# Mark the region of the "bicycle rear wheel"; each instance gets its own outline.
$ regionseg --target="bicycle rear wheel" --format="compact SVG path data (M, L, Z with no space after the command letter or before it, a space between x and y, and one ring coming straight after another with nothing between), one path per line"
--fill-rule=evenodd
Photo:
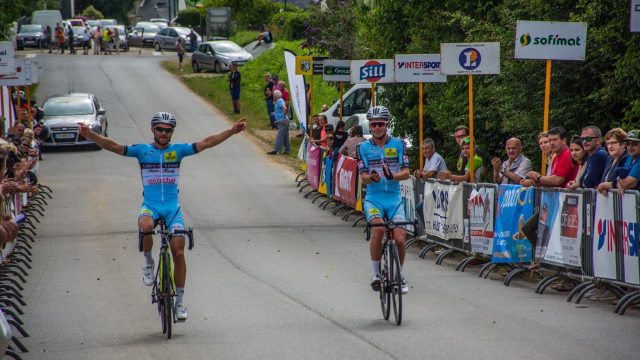
M389 263L389 255L388 246L384 246L383 249L379 267L379 271L381 282L379 293L380 300L383 317L385 320L389 320L391 305L391 294L387 290L389 279L390 268Z
M171 266L170 262L171 260L168 252L163 258L163 277L162 292L163 304L164 308L163 317L164 321L163 330L166 329L166 335L169 340L172 335L173 309L172 287Z
M400 261L397 248L395 244L390 245L390 258L391 262L389 279L390 281L388 289L389 290L389 294L392 298L395 319L397 325L400 325L402 320L402 278Z

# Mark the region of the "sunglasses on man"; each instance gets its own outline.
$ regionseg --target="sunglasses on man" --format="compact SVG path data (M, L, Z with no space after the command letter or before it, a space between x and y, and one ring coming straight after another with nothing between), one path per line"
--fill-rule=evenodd
M155 127L154 130L159 133L165 133L169 134L173 133L174 129L172 128Z
M386 126L386 122L371 122L369 123L370 127L374 128Z

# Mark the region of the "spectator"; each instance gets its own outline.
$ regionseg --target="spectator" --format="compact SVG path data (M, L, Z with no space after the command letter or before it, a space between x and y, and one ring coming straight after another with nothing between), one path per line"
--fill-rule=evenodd
M345 122L343 121L338 121L333 135L334 137L334 149L339 150L346 141L349 135L345 130ZM337 150L336 153L337 155Z
M68 25L67 28L68 43L69 49L69 53L71 54L75 54L76 52L74 46L74 40L75 38L73 28L71 25Z
M237 68L237 64L233 63L229 66L231 71L228 77L229 85L230 92L234 110L233 109L233 113L238 114L240 113L240 93L241 75Z
M606 193L606 191L614 188L618 189L618 193L623 194L625 190L640 190L640 161L637 160L640 158L640 130L633 130L628 133L625 141L628 154L622 168L616 169L615 179L611 182L601 183L598 187L598 191L602 193Z
M527 173L532 170L532 166L531 161L522 154L522 144L520 140L514 137L506 141L505 145L508 159L503 164L498 157L494 157L491 161L493 168L493 177L495 183L502 184L519 184L521 180L525 178Z
M35 145L34 147L38 150L38 159L42 161L42 149L43 149L42 145L42 141L40 137L41 135L42 129L42 125L38 123L36 123L33 128Z
M88 55L89 48L91 44L91 41L92 37L88 29L84 29L83 37L83 55Z
M282 94L282 98L285 102L286 106L287 104L288 113L286 114L288 119L290 120L292 119L291 114L290 99L290 95L286 89L286 84L284 81L280 80L278 83L278 88L281 92Z
M191 30L190 28L190 32L188 35L190 42L190 51L193 52L196 50L198 43L197 35L192 28Z
M113 33L112 37L114 44L114 49L119 56L120 48L120 35L117 26L113 28ZM183 41L185 40L181 37L178 38L183 39Z
M460 145L463 139L469 138L469 131L468 127L464 125L457 126L452 136L454 137L457 144ZM461 152L459 155L458 161L456 165L456 174L460 175L464 175L467 170L467 166L468 158ZM482 152L479 147L475 143L474 150L475 148L474 155L474 159L476 154L478 157L482 157Z
M536 185L546 187L559 187L566 188L568 182L574 179L579 168L573 165L569 149L566 143L566 133L563 127L556 127L548 131L548 138L554 157L551 166L551 176L543 176L539 173L534 171L527 172L527 179L522 180L521 184L525 186L531 186Z
M112 42L111 35L111 31L107 28L106 27L103 31L102 38L102 43L104 47L104 54L111 54L111 40Z
M543 132L538 135L538 140L539 146L543 156L543 159L546 158L546 171L545 175L550 176L551 174L551 165L553 158L554 154L551 150L551 147L549 141L547 132Z
M52 41L52 30L50 26L46 26L44 33L45 43L45 44L48 50L48 53L52 53L52 45L51 47Z
M290 154L289 134L289 130L288 121L286 117L286 113L287 111L285 102L282 98L282 94L279 90L275 90L273 95L275 100L275 109L276 125L278 126L278 130L275 142L275 146L273 150L266 154L272 155L276 155L284 145L284 154L286 155Z
M325 112L329 110L329 106L327 104L323 104L321 107L321 112Z
M92 42L93 50L93 55L100 55L101 42L102 36L102 32L99 26L97 26L92 35L93 43Z
M586 168L586 162L588 156L584 147L584 142L582 137L577 135L571 138L569 148L573 164L578 167L575 179L568 182L567 189L572 190L582 187L580 183L580 179L585 172Z
M59 23L58 23L55 29L55 33L56 41L60 54L64 54L65 39L65 35L63 30Z
M461 150L462 155L467 159L463 162L466 164L463 175L455 175L448 171L442 171L439 175L439 179L445 180L449 180L455 182L470 182L470 164L468 158L470 155L470 138L467 137L462 140L460 144ZM479 154L474 154L474 180L477 182L483 170L483 163L482 159L477 155Z
M13 133L8 136L7 139L10 142L17 148L19 148L20 144L20 140L24 133L26 127L23 123L19 123L15 125L13 129Z
M313 121L312 130L312 136L313 140L320 140L321 136L321 133L323 126L320 122L320 118L318 114L316 114L312 116L312 123Z
M601 182L613 182L615 179L616 169L623 166L626 160L627 155L625 142L628 134L621 128L615 128L608 131L605 136L605 142L609 155L609 157L602 176Z
M601 131L597 126L587 126L582 129L581 134L582 145L587 155L586 161L582 170L582 174L577 177L577 185L582 188L596 188L601 181L609 156L608 155L601 145L601 140L602 136Z
M447 171L446 163L440 154L436 152L435 142L431 138L427 138L422 142L422 147L425 158L424 169L418 169L414 172L414 176L418 179L438 178L439 174L444 171ZM424 199L421 199L416 206L416 212L421 221L421 224L424 224L424 216L423 211L424 203Z
M264 96L268 114L270 122L271 129L276 129L275 121L274 106L273 92L274 84L271 78L271 74L265 74L264 79L267 84L266 85L263 91Z
M357 125L350 129L350 136L340 148L339 151L342 154L350 157L355 159L356 156L357 146L362 142L366 140L363 136L363 129L361 125Z
M317 115L319 124L318 132L319 136L319 139L316 139L315 133L314 136L314 143L319 146L324 147L326 147L326 137L327 133L328 121L325 115L319 114L321 115Z
M183 37L178 37L178 39L176 42L176 48L177 54L179 61L179 71L182 72L183 70L183 60L185 52L185 41Z

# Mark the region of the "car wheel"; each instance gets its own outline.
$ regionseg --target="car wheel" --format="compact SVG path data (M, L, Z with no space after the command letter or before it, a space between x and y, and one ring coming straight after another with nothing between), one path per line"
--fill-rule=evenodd
M198 61L192 61L192 67L194 72L196 73L200 73L201 71L201 70L198 63L196 62Z
M222 69L220 63L216 61L214 65L214 72L219 73L223 72L222 71Z
M156 42L154 45L155 50L158 51L162 51L162 50L159 43Z

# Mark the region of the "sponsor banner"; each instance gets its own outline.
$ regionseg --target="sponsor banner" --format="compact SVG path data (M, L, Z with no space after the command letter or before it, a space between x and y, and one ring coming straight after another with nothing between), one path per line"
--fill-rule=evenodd
M394 70L395 82L407 82L411 83L418 82L446 82L446 75L443 75L440 71L440 67L441 63L440 58L440 54L397 54L395 57L395 66Z
M631 0L630 19L630 31L633 32L640 32L640 0Z
M15 60L15 51L14 46L12 41L0 41L0 75L7 75L14 74L16 66Z
M404 209L405 213L406 221L414 221L416 218L416 209L414 185L415 179L413 176L408 179L400 181L401 196ZM415 229L410 228L411 232Z
M557 22L535 21L524 21L518 20L517 24L515 40L515 59L521 59L584 60L585 58L587 35L587 23L579 22Z
M26 86L32 84L31 75L31 65L30 61L26 61L23 59L15 59L15 70L13 74L7 75L0 75L0 86Z
M350 62L351 76L351 83L356 84L362 83L366 84L375 83L394 83L394 59L371 59L369 60L354 60Z
M0 97L2 104L0 104L0 113L6 120L4 126L5 134L8 134L10 126L16 122L16 117L15 108L10 96L9 88L5 86L0 86L0 90L2 93Z
M24 59L31 63L31 69L32 83L36 85L39 81L39 78L44 76L45 70L43 57L41 55L33 54L27 54Z
M464 232L463 225L463 208L462 204L463 196L463 189L462 185L444 184L437 182L426 181L424 189L424 202L423 211L425 222L425 229L428 234L444 240L455 239L463 239Z
M306 128L307 116L307 101L304 76L300 75L296 75L295 71L296 63L296 57L294 53L288 50L284 50L284 55L288 78L289 91L290 95L290 100L297 119L298 119L300 127L303 133L309 133Z
M523 187L519 185L499 185L498 203L496 208L495 223L495 230L493 244L492 262L497 263L526 263L531 262L532 254L532 245L530 241L521 235L521 229L524 223L533 215L534 199L534 189L530 187Z
M357 162L355 159L339 154L337 160L335 176L334 198L352 208L356 208L357 198Z
M583 198L582 193L572 193L545 191L542 194L538 227L538 245L536 249L536 257L550 264L565 265L577 269L581 269L582 210Z
M613 279L617 279L616 262L616 229L614 215L614 202L615 192L609 192L607 196L598 193L596 199L596 205L594 225L593 252L594 277Z
M321 160L320 181L318 189L318 193L324 194L331 197L332 167L332 158L329 152L321 148Z
M298 75L313 75L313 57L311 56L296 56L295 59L295 74Z
M313 75L323 75L324 62L328 59L330 58L326 57L313 57L312 59Z
M640 270L638 258L638 251L640 231L640 227L637 210L637 199L636 195L627 193L622 198L622 222L617 222L621 228L619 235L621 246L619 247L623 263L622 269L624 275L618 280L633 284L640 284Z
M351 82L351 75L350 60L325 60L323 66L323 80L328 81L336 81Z
M468 200L469 224L470 239L471 251L477 253L492 255L494 236L494 218L495 192L493 186L478 186L478 189L473 189Z
M314 190L318 190L320 180L321 162L321 149L310 141L309 141L307 145L307 180Z
M487 43L441 43L441 73L448 75L469 75L500 74L500 42L489 42Z

